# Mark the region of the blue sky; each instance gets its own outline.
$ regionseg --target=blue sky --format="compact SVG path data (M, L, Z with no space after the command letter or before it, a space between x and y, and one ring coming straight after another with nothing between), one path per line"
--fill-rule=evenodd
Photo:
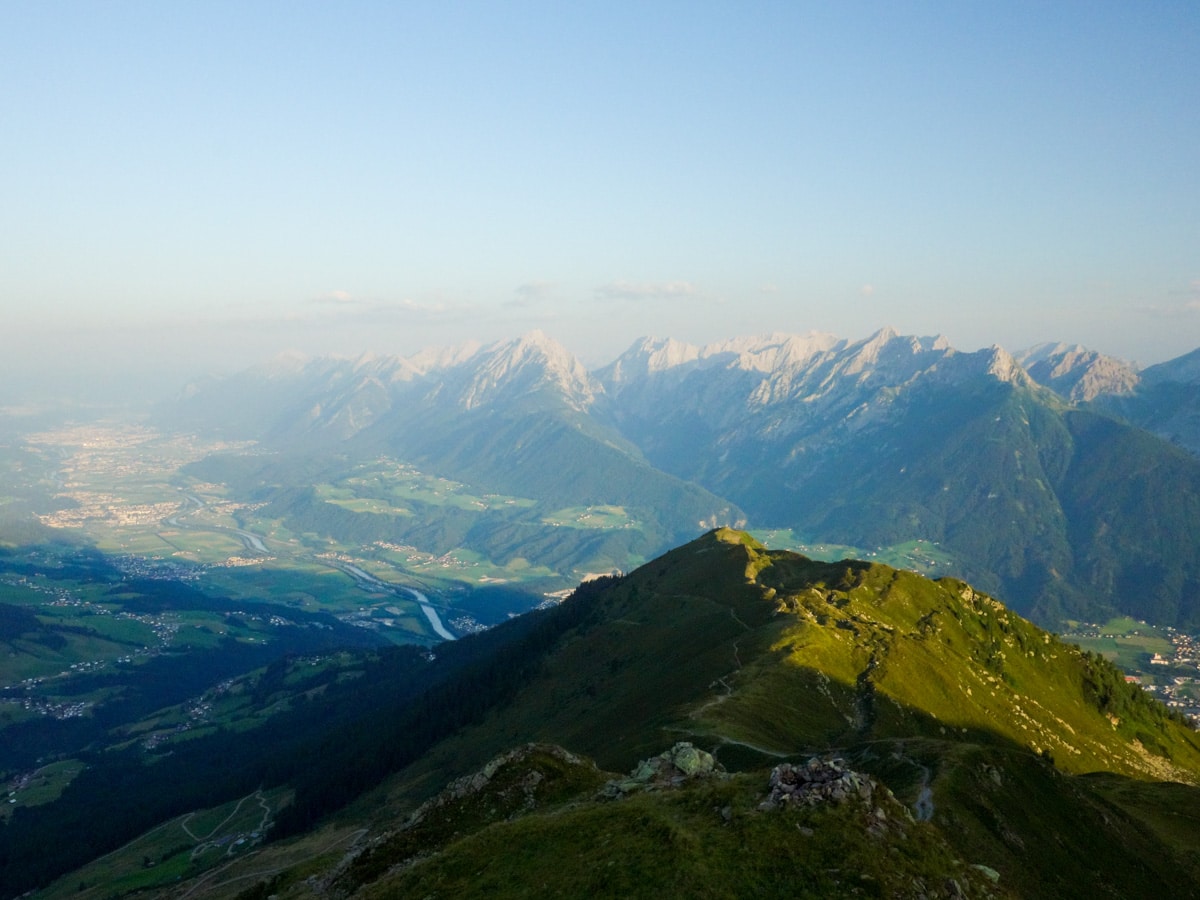
M1148 365L1200 346L1200 5L1192 3L338 3L10 3L0 4L0 301L5 379L30 379L47 368L79 378L92 366L237 367L284 350L409 353L427 345L506 337L540 326L590 363L605 363L643 333L705 341L738 334L822 330L857 339L888 323L904 333L942 333L963 350L997 343L1014 350L1048 339L1075 342Z

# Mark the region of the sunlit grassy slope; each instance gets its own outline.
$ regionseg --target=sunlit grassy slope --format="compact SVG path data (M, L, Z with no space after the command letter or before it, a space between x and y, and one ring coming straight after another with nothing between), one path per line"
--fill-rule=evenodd
M1195 733L1103 660L1057 640L956 579L933 580L880 565L857 562L819 563L786 551L767 551L743 533L721 529L643 566L604 594L584 625L566 635L546 658L541 677L486 726L465 733L448 753L460 753L477 740L472 757L484 758L525 737L555 741L595 756L602 765L623 768L681 734L710 744L730 759L756 750L760 759L875 740L920 737L1000 744L1048 757L1065 772L1111 771L1140 778L1192 781L1200 770L1200 744Z
M327 847L319 832L271 847L195 886L193 897L311 897L314 883L341 896L622 896L1200 897L1200 819L1189 811L1200 806L1200 746L1195 733L1106 662L1041 631L969 585L862 562L820 563L787 551L768 551L746 534L721 528L572 600L540 621L565 623L528 646L519 688L325 824L340 834L367 829L357 852L299 866L284 863L304 846ZM815 755L841 757L888 789L873 805L825 806L781 813L759 809L772 765ZM732 777L614 801L596 795L606 772L625 772L682 739L712 752ZM526 742L566 747L581 759L569 765L555 753L532 753L517 768L405 828L406 816L453 779ZM913 822L922 796L932 817Z

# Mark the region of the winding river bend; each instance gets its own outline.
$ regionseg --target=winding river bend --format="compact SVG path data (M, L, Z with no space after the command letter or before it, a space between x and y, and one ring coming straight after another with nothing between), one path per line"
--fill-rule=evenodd
M359 567L349 563L344 563L337 567L354 577L358 581L368 583L372 588L398 595L401 590L411 594L420 607L433 629L438 635L446 640L455 640L456 636L447 629L425 594L413 588L402 587L383 581L368 573Z
M418 605L435 633L445 640L455 640L456 636L445 626L438 613L425 594L413 588L399 586L382 580L351 563L340 563L332 564L324 560L313 559L345 573L361 585L369 585L371 589L399 596L409 594ZM185 511L165 520L165 524L177 528L216 532L236 535L249 551L265 554L269 551L262 538L252 533L239 529L206 524L201 526L181 521ZM185 494L186 499L199 509L206 505L202 499L191 494Z

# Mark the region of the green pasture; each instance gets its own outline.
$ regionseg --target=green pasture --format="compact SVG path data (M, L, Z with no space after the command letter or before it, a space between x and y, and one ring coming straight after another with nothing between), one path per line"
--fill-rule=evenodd
M161 526L145 526L143 531L130 528L90 528L87 533L94 541L96 548L106 553L127 554L152 558L168 558L181 551L181 546L174 542L182 532L175 532L174 536L169 538L159 533Z
M6 820L14 810L20 807L30 807L52 802L58 798L66 787L85 768L79 760L71 759L55 762L38 769L26 787L19 790L12 790L11 783L0 797L0 819Z
M349 499L332 499L328 502L356 513L410 517L414 515L412 511L403 507L394 506L382 500L374 498L351 498Z
M123 737L140 741L157 732L168 730L172 732L186 720L186 714L181 706L177 705L156 712L151 716L121 728L119 732ZM118 744L117 749L123 748L127 744Z
M343 482L341 486L328 483L317 484L314 489L316 496L323 501L356 512L411 517L413 512L405 507L393 505L375 495L360 495L352 487L344 486L349 482Z
M567 507L550 513L541 519L547 525L585 529L606 529L636 527L638 523L631 517L623 507L603 505L599 506Z
M230 629L222 622L218 620L206 620L201 622L185 624L176 632L172 642L173 648L186 647L196 649L215 649L220 646L222 638L228 633L236 630ZM238 633L239 640L243 636ZM263 640L257 638L253 640Z
M1102 636L1094 638L1075 635L1069 635L1064 638L1084 649L1099 653L1125 671L1151 673L1150 657L1157 652L1170 660L1173 650L1171 643L1163 638L1130 635L1109 637Z
M0 730L12 725L38 718L39 714L31 710L26 710L18 703L20 702L0 701Z
M283 681L285 685L292 686L323 673L356 667L361 668L363 661L361 654L356 651L339 650L328 654L306 659L292 659Z
M235 529L241 527L240 521L230 511L223 511L211 506L206 506L201 508L189 507L187 514L180 519L181 523L191 527L201 529L209 527Z
M198 719L189 713L194 701L165 708L137 722L122 728L120 733L128 740L117 748L126 746L134 741L139 742L156 733L162 733L170 741L199 736L210 731L217 726L234 730L243 730L257 724L265 717L261 711L255 711L249 696L240 689L215 696L210 692L203 695L203 699L212 709L204 719ZM187 725L189 730L182 732L178 731L180 725Z
M222 562L232 556L253 556L252 552L247 550L243 542L234 535L221 532L187 529L172 533L165 530L159 536L189 555L194 554L196 559L201 562L212 563Z
M412 643L411 637L426 637L430 634L427 620L421 613L414 616L393 617L391 626L380 631L382 635L397 644L407 644Z
M1172 658L1174 650L1163 629L1142 623L1128 617L1118 617L1100 625L1092 625L1071 620L1067 624L1072 631L1063 636L1065 640L1077 644L1084 649L1101 654L1127 672L1157 675L1150 661L1151 656L1156 653L1168 659Z
M799 535L791 529L759 529L748 531L754 538L770 549L796 551L810 558L825 561L835 561L847 558L864 558L867 552L861 548L833 543L819 543Z
M513 582L556 577L558 573L545 566L535 566L523 557L515 557L503 566L495 563L480 553L460 547L440 557L433 557L424 553L409 554L378 548L375 555L386 561L396 560L397 567L420 576L422 583L433 579L471 584L477 586L490 583Z
M1138 636L1165 637L1164 629L1135 620L1127 616L1112 619L1100 627L1101 634L1112 634L1122 637Z
M205 583L211 588L234 599L280 603L311 611L323 610L330 611L355 608L362 604L363 593L355 585L354 581L343 573L327 565L308 560L278 557L260 565L229 568L212 568L206 574Z
M96 860L40 892L39 897L54 900L69 898L93 900L143 891L159 893L166 890L181 878L193 876L215 865L222 864L245 854L256 846L252 833L261 829L265 815L273 817L289 795L282 789L251 795L235 802L178 817L147 832L119 849Z
M333 491L346 491L350 496L334 494L342 499L369 497L379 498L389 496L404 501L414 501L437 506L451 506L466 510L483 510L501 507L529 508L535 505L535 500L496 494L476 495L464 484L424 473L411 466L385 459L359 466L354 474L327 488Z
M125 652L117 655L123 655L138 647L156 645L157 639L152 627L140 620L112 615L100 615L88 612L85 607L81 615L79 607L56 607L46 606L39 613L39 619L51 626L56 625L75 627L92 630L99 637L115 643L127 645Z
M51 678L69 670L72 664L88 661L101 661L108 662L128 655L136 649L125 644L118 644L101 637L67 633L61 635L65 642L62 646L53 647L41 642L21 638L6 642L0 641L0 685L13 684L32 677Z
M880 548L874 555L867 556L873 561L879 561L896 568L914 570L926 575L934 575L947 572L954 563L954 557L933 542L924 540L915 540Z
M43 592L35 590L30 587L5 581L0 581L0 603L21 606L25 605L32 606L45 604L50 598Z

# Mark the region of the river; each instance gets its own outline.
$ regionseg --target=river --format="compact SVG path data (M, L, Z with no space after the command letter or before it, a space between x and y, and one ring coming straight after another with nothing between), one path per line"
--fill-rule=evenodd
M436 634L446 640L455 640L456 636L447 628L425 594L412 588L398 586L381 580L355 565L348 563L342 563L334 567L346 572L358 581L366 583L379 590L397 595L402 590L412 595ZM264 542L259 536L243 530L212 525L198 526L182 523L178 514L164 521L173 527L235 534L240 538L247 549L265 554L269 552ZM200 508L206 506L203 500L191 494L185 494L186 499Z
M420 607L436 634L446 640L455 640L456 636L446 628L437 612L430 603L426 595L412 588L397 586L379 579L355 565L348 563L343 563L341 568L353 577L360 581L366 582L374 587L394 594L401 590L411 594Z

